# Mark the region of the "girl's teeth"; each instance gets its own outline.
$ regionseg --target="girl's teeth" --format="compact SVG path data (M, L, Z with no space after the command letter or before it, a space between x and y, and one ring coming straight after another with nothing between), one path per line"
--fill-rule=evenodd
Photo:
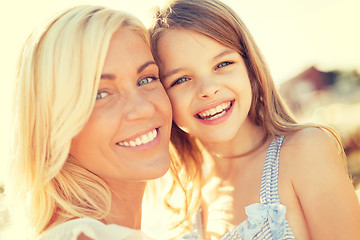
M214 116L210 116L212 117L207 118L207 120L211 120L216 119L222 116L227 112L225 111L222 112Z
M198 114L201 118L211 120L209 119L214 119L220 117L225 114L226 110L225 112L224 110L229 108L230 106L230 102L226 102L228 103L223 103L219 105L214 108L209 109Z
M135 140L128 141L124 141L117 143L118 145L122 146L133 147L145 144L149 142L150 142L156 138L157 134L156 128L148 133L136 138Z

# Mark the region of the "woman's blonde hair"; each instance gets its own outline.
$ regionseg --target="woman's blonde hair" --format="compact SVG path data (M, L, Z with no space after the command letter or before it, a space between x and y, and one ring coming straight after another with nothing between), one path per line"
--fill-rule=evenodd
M76 165L75 161L68 155L72 139L83 127L89 118L95 103L99 81L110 41L115 31L120 27L125 27L135 31L149 44L148 32L142 23L136 18L126 13L98 6L78 6L62 12L43 27L36 30L27 40L24 45L19 59L15 95L14 141L13 155L10 164L9 178L6 184L6 196L9 200L10 209L24 211L28 220L36 235L40 234L50 226L59 222L78 217L89 217L100 219L106 215L110 208L110 190L106 183L94 174Z
M250 80L252 92L252 103L248 115L251 121L255 124L263 127L266 134L273 137L277 135L299 130L307 126L319 126L314 124L302 125L297 123L276 89L268 67L261 53L248 29L239 17L231 8L220 1L216 0L174 0L165 8L156 12L155 20L153 25L150 29L151 46L155 60L159 62L158 49L158 44L160 37L170 29L182 29L191 30L202 34L214 40L227 47L235 50L241 55L244 60ZM188 202L194 196L190 196L192 191L186 191L185 186L191 181L197 181L192 185L197 186L201 185L202 172L201 165L203 161L198 152L201 150L195 145L195 140L188 134L184 132L173 122L171 141L175 149L172 153L176 155L174 163L177 165L177 170L171 172L174 176L174 186L179 185L184 191L185 195L189 195ZM188 216L183 223L186 227L190 226L186 222L194 212L199 204L199 198L196 204L187 203L187 206L196 206L192 210L190 207L186 214ZM328 127L322 127L334 135L341 147L340 139L335 131ZM182 167L187 173L185 178L181 178L177 173Z

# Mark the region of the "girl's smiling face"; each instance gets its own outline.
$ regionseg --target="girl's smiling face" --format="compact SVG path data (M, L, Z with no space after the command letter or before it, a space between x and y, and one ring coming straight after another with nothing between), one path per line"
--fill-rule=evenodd
M250 82L245 64L241 56L235 50L231 49L204 35L190 30L172 29L163 34L158 42L158 54L160 63L161 79L169 97L173 108L173 118L177 125L185 131L205 142L225 142L233 139L247 118L251 103L252 96Z
M70 153L81 166L94 173L106 181L139 181L157 178L161 176L168 170L170 159L168 150L172 117L170 102L158 78L158 68L154 61L148 44L134 31L121 27L112 37L103 69L98 91L96 103L89 120L82 130L72 141Z

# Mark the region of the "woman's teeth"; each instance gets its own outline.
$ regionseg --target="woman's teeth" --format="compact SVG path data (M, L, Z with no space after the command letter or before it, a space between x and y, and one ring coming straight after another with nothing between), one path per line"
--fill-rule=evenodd
M134 140L126 141L119 142L116 144L120 146L133 147L145 144L149 142L150 142L156 138L157 134L157 130L155 129L148 133L138 137Z
M204 111L197 114L197 117L203 120L212 120L220 117L224 115L231 107L232 103L229 101L230 102L223 103L219 105L214 108L209 109Z

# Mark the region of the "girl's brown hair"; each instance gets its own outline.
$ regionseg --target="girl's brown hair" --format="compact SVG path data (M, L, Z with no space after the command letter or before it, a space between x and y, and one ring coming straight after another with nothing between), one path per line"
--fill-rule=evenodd
M155 22L150 30L152 51L156 61L159 61L158 52L158 42L162 35L170 29L182 29L191 30L202 34L212 39L229 48L236 50L242 57L246 65L252 90L252 102L250 110L248 114L251 121L255 124L263 127L265 132L270 136L281 135L301 129L307 126L314 126L321 127L316 125L302 125L297 123L276 89L265 60L248 29L242 21L232 9L220 1L216 0L174 0L165 9L161 10L156 13ZM187 179L179 179L175 171L173 174L182 188L189 181L198 181L194 186L201 184L202 170L201 171L202 158L199 150L191 136L181 130L173 122L173 129L171 140L176 150L175 152L180 156L178 166L183 165L188 173ZM341 146L340 139L337 134L333 129L326 127L322 127L332 133ZM197 170L189 169L190 166L196 166ZM193 214L193 210L189 209L188 214ZM192 206L198 206L199 200L197 198L197 204Z

